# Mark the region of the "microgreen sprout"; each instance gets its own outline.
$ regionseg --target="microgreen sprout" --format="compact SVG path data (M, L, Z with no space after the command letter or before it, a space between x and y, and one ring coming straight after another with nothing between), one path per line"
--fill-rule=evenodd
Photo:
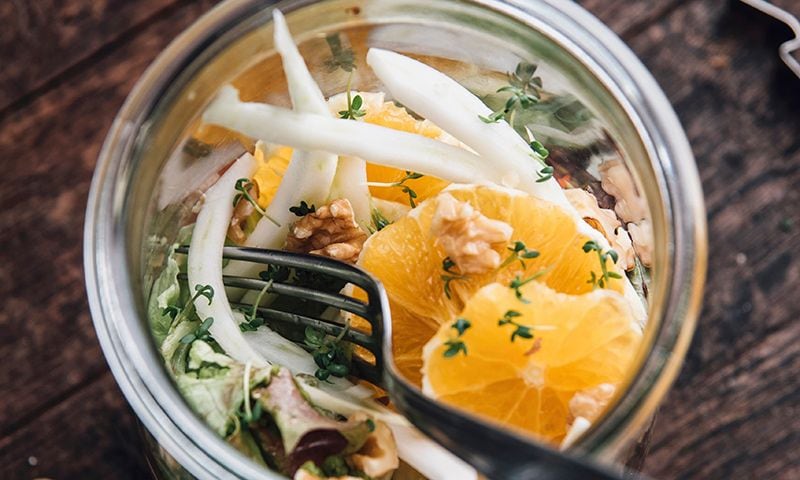
M526 278L524 278L518 274L510 281L509 286L515 293L516 298L527 305L531 301L527 299L522 295L521 287L539 278L545 274L550 270L548 269L544 269Z
M543 159L546 159L549 155L549 151L541 142L537 140L533 140L529 144L531 148L537 155Z
M520 241L516 241L506 249L511 252L507 258L502 262L498 268L500 270L506 267L516 260L519 260L522 269L526 268L525 260L536 258L540 255L538 251L527 248L524 242Z
M547 165L537 172L539 178L535 182L540 183L550 180L554 174L554 167Z
M453 269L456 265L454 261L449 257L445 257L442 262L442 268L445 273L441 275L441 279L444 283L443 289L445 294L448 299L451 299L452 291L451 293L450 283L455 280L461 280L466 278L466 275L456 273Z
M311 213L315 213L316 209L315 205L311 204L310 207L305 201L301 201L299 205L290 207L289 212L299 217L302 217Z
M238 192L234 197L233 201L233 205L235 208L242 199L248 202L253 206L254 210L280 228L280 223L266 213L266 211L262 208L260 206L250 193L250 191L255 184L249 178L240 178L236 181L234 189Z
M514 310L507 310L502 318L498 320L498 326L512 325L517 328L512 333L510 338L513 343L517 337L525 339L532 339L533 337L532 328L528 326L518 323L515 319L523 315L519 312Z
M373 209L372 212L371 217L374 229L373 233L381 230L392 223L392 222L387 219L378 209Z
M240 323L239 326L241 331L256 331L258 327L262 326L265 322L263 318L257 316L258 308L262 301L263 297L271 288L273 283L271 278L260 291L249 312L245 313L245 322Z
M195 312L195 308L194 301L201 297L205 297L210 305L214 296L214 289L209 285L198 284L194 286L195 292L183 309L174 305L169 305L162 310L162 315L168 315L172 318L171 325L179 323Z
M356 120L366 115L366 110L362 109L363 101L362 97L359 94L352 98L351 83L353 75L353 71L351 70L347 80L346 93L347 109L339 112L340 118L347 119Z
M525 62L521 62L517 66L514 73L508 73L509 84L498 89L497 93L506 92L511 94L502 108L493 112L488 116L478 116L484 123L496 123L504 118L513 128L514 124L514 118L516 110L525 110L530 108L539 102L541 98L542 81L540 77L534 77L537 65Z
M290 275L290 271L288 267L277 265L267 265L267 270L259 272L259 276L262 280L270 282L277 282L277 283L286 281Z
M415 180L423 177L425 175L418 173L409 171L405 171L405 176L399 180L393 183L383 182L367 182L367 186L380 187L401 187L402 192L408 194L410 207L414 209L417 205L415 201L417 197L417 193L407 185L404 183L409 180Z
M604 250L595 240L589 240L583 246L583 251L587 253L596 250L601 268L601 275L598 276L593 270L591 273L590 279L586 282L592 285L593 289L600 288L606 288L612 279L621 279L622 275L613 271L609 271L606 262L610 257L612 264L616 264L618 260L618 255L616 251L612 249Z
M242 406L236 413L236 415L241 423L241 424L245 426L251 423L257 422L260 418L263 412L263 408L260 402L256 402L251 408L251 376L252 364L248 360L245 364L242 382L243 401Z
M210 337L209 330L215 320L211 317L208 317L202 322L194 332L190 332L185 335L180 339L180 343L188 345L197 340L208 340Z
M467 346L461 338L464 334L471 326L471 322L464 318L457 318L455 322L451 326L451 328L455 329L457 333L456 338L449 339L443 344L447 347L443 353L444 358L450 358L462 353L466 356L467 354Z
M346 93L347 99L347 110L340 111L339 114L340 118L345 119L350 119L355 120L366 115L366 111L361 108L363 104L363 98L359 95L355 95L351 100L351 91L349 87Z
M312 356L318 367L315 373L315 377L322 381L326 381L332 375L336 377L345 377L350 371L351 357L351 353L343 339L350 327L349 321L341 331L334 339L327 336L320 330L310 326L306 327L304 343L307 347L311 349Z
M339 34L333 34L326 36L326 41L331 51L332 57L325 62L326 65L331 72L340 68L347 72L352 72L355 68L355 54L351 48L344 48Z

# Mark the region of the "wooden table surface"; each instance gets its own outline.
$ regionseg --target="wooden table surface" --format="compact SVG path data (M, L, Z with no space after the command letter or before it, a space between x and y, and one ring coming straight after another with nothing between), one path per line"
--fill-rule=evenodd
M705 193L710 231L710 259L704 309L683 371L660 412L645 471L657 478L800 478L800 288L800 84L778 60L777 46L789 32L735 2L716 0L585 0L580 2L614 29L644 61L664 89L683 122L696 156ZM48 477L53 479L142 478L146 475L132 415L107 368L93 332L84 291L81 250L83 215L92 172L101 142L123 100L144 68L177 34L216 2L205 0L7 0L0 3L0 210L0 350L0 479ZM773 1L800 14L798 0Z

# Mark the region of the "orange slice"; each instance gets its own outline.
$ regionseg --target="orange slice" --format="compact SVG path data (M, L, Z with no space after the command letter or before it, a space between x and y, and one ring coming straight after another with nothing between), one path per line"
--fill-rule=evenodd
M429 394L442 401L526 431L552 442L559 441L565 434L572 419L569 410L569 401L575 394L604 384L619 385L625 378L641 342L640 329L625 298L615 291L600 289L580 295L570 295L559 293L541 283L531 282L520 289L530 303L521 303L513 291L505 285L493 283L482 288L469 300L459 317L468 320L471 325L461 336L450 324L443 324L437 333L424 348L423 362L424 390ZM518 313L514 321L531 329L533 339L517 337L513 342L510 335L517 329L513 324L498 325L508 310ZM444 355L447 340L462 341L467 351L448 357Z
M413 357L431 337L431 331L453 320L472 296L483 286L495 282L507 286L518 275L521 280L540 273L538 280L559 292L575 294L590 292L593 288L589 282L592 272L600 273L600 264L596 252L584 252L582 246L590 239L579 232L571 216L558 206L516 191L498 187L453 185L446 191L458 200L466 202L487 217L508 223L513 229L511 241L521 241L529 248L539 251L539 257L525 261L525 268L516 260L504 268L479 275L471 275L449 282L450 298L446 295L443 265L445 254L431 233L431 223L438 204L438 196L428 199L404 217L371 236L364 246L359 264L379 278L387 290L393 317L393 340L395 357L405 359L397 365L406 377L418 383L421 377L418 367L421 361ZM622 292L623 280L613 279L608 286L611 290ZM609 259L606 266L610 271L623 274ZM500 253L507 257L511 252L506 250Z

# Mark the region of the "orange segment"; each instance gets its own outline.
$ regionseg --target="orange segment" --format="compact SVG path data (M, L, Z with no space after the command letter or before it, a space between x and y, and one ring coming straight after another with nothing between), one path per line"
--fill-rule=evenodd
M257 163L257 169L253 176L253 181L259 186L259 195L257 202L262 208L266 208L271 202L274 197L291 160L292 154L292 148L282 146L270 149L260 142L257 142L254 153Z
M487 217L508 223L513 229L511 240L524 242L528 248L539 251L539 258L527 260L524 271L517 260L501 270L450 281L451 299L445 295L442 265L445 255L431 233L431 223L438 204L438 196L422 203L408 215L372 235L365 245L358 264L377 276L383 283L389 295L394 318L394 354L404 359L403 373L412 381L418 382L420 377L417 367L422 361L415 359L421 345L431 338L430 329L453 320L455 316L481 287L495 281L505 286L517 275L525 278L546 269L547 273L538 279L557 291L569 293L584 293L593 290L588 281L592 272L600 272L599 260L595 252L583 253L582 246L589 238L579 234L571 216L556 205L516 191L497 187L453 185L446 191L458 200L467 202ZM622 291L622 280L612 280L609 286L611 290ZM620 273L619 269L608 261L609 270ZM505 258L511 252L505 251L501 253Z
M520 289L530 303L521 303L507 286L496 283L485 286L470 299L459 316L470 321L472 325L459 338L450 323L443 324L432 340L425 346L423 364L424 387L426 392L443 401L537 435L551 441L557 441L565 434L571 420L567 403L575 393L604 383L619 385L624 379L640 344L641 335L626 300L619 293L609 290L597 290L581 295L569 295L557 292L538 282L531 282ZM497 325L507 310L515 310L521 314L515 321L532 329L535 339L518 338L512 342L509 337L516 328L512 325ZM448 358L444 356L448 339L459 339L466 345L467 353Z

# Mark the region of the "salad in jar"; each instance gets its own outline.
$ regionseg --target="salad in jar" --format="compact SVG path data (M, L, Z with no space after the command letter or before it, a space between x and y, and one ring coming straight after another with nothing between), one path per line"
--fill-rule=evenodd
M621 160L603 159L587 172L553 160L560 145L572 143L593 116L575 97L551 92L532 63L518 63L492 96L481 97L422 61L388 50L372 48L359 60L343 35L328 36L329 70L347 78L347 90L325 98L294 43L282 14L274 11L274 42L282 61L293 108L241 100L234 86L224 86L203 114L203 123L183 147L191 156L205 156L216 149L221 135L237 139L246 153L226 159L193 202L193 218L183 226L154 281L148 303L149 323L164 363L188 404L217 434L259 464L295 479L478 478L473 468L418 432L396 411L384 390L353 375L353 359L370 360L368 351L313 327L286 327L259 314L259 306L301 315L323 316L354 330L368 330L367 320L274 292L273 281L334 293L345 290L357 298L364 292L331 279L275 265L266 266L222 259L225 245L238 245L320 255L361 267L382 282L390 302L394 362L404 377L431 397L565 449L602 416L630 375L646 323L646 288L652 244L645 204ZM267 282L259 293L224 286L224 275L259 278ZM354 86L358 69L366 68L381 81L384 91L361 91Z

